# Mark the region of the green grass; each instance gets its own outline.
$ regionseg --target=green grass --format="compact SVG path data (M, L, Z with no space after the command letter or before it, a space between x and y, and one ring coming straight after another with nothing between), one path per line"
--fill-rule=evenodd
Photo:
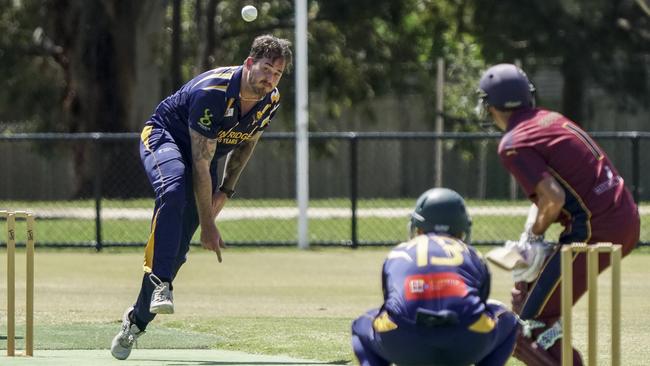
M254 243L259 242L294 243L297 239L297 219L282 219L264 218L226 221L219 222L220 229L226 241L230 243ZM36 232L37 242L42 244L59 243L89 244L95 241L95 219L38 219ZM474 215L473 220L473 241L478 242L491 242L517 239L522 231L524 216L482 216ZM374 217L359 217L357 223L357 239L360 243L371 242L395 243L404 239L406 235L406 223L409 218L405 217L390 218ZM101 233L103 242L118 243L144 243L148 239L150 220L115 220L103 219ZM352 241L351 220L342 218L309 219L309 240L314 243L344 244ZM48 202L0 201L0 207L57 208L93 208L95 203L91 200ZM281 199L252 200L246 199L234 199L229 202L227 208L295 207L295 200ZM358 207L362 209L383 208L407 209L413 204L412 199L366 199L359 201ZM139 208L150 209L153 202L149 199L136 199L132 200L104 200L102 204L104 208ZM523 200L516 201L502 200L468 200L468 207L501 207L508 206L527 207L529 203ZM350 203L347 198L310 200L310 208L350 208ZM641 241L650 242L650 226L646 225L641 227ZM547 238L557 238L561 230L560 225L554 225L547 234ZM17 232L19 240L23 234L19 228ZM650 217L644 216L641 222L647 222ZM198 235L194 235L193 242L198 243Z
M250 219L219 222L219 228L226 241L231 243L264 241L269 242L296 242L297 223L295 219ZM64 219L60 220L37 220L36 239L38 243L87 243L95 240L95 220L86 220ZM472 237L474 241L493 241L507 239L517 239L523 227L525 217L487 216L478 216L473 219ZM406 226L407 218L358 218L358 240L362 242L398 242L404 240L407 234ZM148 220L102 220L102 239L107 242L144 243L148 239L150 223ZM314 242L345 243L351 241L351 220L338 219L309 219L310 240ZM557 237L561 228L555 224L548 234L548 238ZM24 240L23 230L19 227L17 234L18 240ZM198 242L198 232L192 241Z
M95 208L95 201L91 199L85 199L83 200L47 201L16 201L0 200L0 207L8 207L25 209L28 208L32 209L40 207L83 208ZM229 207L297 207L296 199L248 199L238 197L227 202ZM359 199L357 203L359 208L385 207L410 207L414 206L416 196L411 198L393 199ZM153 198L143 198L141 199L126 199L122 200L110 199L104 199L100 202L103 208L153 208ZM531 203L525 200L468 200L467 205L472 206L527 206ZM351 203L350 198L344 197L339 198L317 199L312 199L308 202L310 207L350 207Z
M0 207L22 209L47 208L55 207L66 208L95 208L95 201L91 199L83 199L81 200L38 201L0 200ZM228 202L228 207L254 207L258 208L271 207L297 207L296 199L250 199L237 197ZM392 208L413 208L416 197L411 198L389 199L382 198L372 199L358 199L357 208L387 207ZM143 198L139 199L103 199L100 204L105 208L153 208L153 198ZM465 202L470 207L515 206L526 207L530 205L529 200L485 200L469 199ZM351 207L350 197L340 197L339 198L313 199L309 200L309 206L318 208L329 207ZM648 204L646 201L640 204Z
M158 317L139 341L138 348L214 348L264 354L279 354L328 362L354 360L350 349L349 329L351 321L368 309L381 303L380 268L388 248L369 248L354 250L343 248L332 248L301 251L289 248L264 249L254 248L233 248L225 251L223 263L219 264L213 254L197 248L193 249L175 284L176 315ZM99 253L88 250L43 250L38 251L36 257L36 352L45 349L107 349L112 337L119 327L119 320L123 311L135 298L140 284L142 256L142 249L112 249ZM650 275L650 248L640 248L623 261L622 303L623 365L645 365L650 357L650 349L646 346L650 322L647 295L650 290L647 279ZM599 323L601 364L607 364L609 349L607 344L609 293L608 271L601 276L600 284ZM583 298L574 309L575 343L581 350L586 350L586 305ZM511 280L509 273L493 268L492 297L508 303ZM17 260L18 278L17 294L20 330L22 319L24 263L23 254L20 250ZM0 301L0 316L4 320L5 303ZM5 297L4 281L0 281L0 296ZM0 269L0 279L5 277L3 265ZM0 323L0 334L4 334L4 323ZM6 345L0 337L0 349ZM508 365L522 365L514 360Z
M350 319L346 317L328 318L325 322L323 318L304 317L250 317L217 318L206 321L202 319L167 323L167 326L180 330L190 329L192 333L206 334L220 340L218 349L239 351L244 350L251 353L278 355L289 355L295 357L332 362L350 361L352 357L341 340L349 339ZM336 343L338 350L327 351L328 357L323 360L324 351L314 344L327 345ZM271 343L268 338L274 339Z

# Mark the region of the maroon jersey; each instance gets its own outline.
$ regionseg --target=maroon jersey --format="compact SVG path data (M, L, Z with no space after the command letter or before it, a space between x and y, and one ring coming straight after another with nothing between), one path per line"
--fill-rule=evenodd
M629 191L625 188L623 179L600 146L594 142L590 136L577 125L557 112L540 109L528 109L515 112L509 120L507 130L500 143L498 151L503 164L514 176L532 201L536 203L535 186L546 177L553 176L564 189L566 198L562 212L558 219L565 228L559 239L560 243L579 242L595 242L606 241L624 244L631 250L638 240L639 232L639 220L637 208Z

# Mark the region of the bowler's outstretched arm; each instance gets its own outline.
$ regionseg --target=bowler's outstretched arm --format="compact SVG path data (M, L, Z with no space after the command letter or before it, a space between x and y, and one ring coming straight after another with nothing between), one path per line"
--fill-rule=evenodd
M219 261L221 262L221 253L220 248L223 247L223 241L214 221L214 217L212 213L212 182L210 172L210 163L215 153L217 144L216 140L207 138L190 128L190 132L192 156L193 185L201 232L200 239L203 247L216 252Z

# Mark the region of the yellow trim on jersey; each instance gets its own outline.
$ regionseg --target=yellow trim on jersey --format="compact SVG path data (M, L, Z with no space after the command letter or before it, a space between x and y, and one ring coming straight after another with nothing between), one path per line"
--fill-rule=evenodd
M267 109L271 108L273 104L269 103L265 105L263 109L257 112L257 119L260 119L267 110Z
M231 69L220 71L219 70L221 69L216 69L213 73L203 78L194 84L193 86L195 86L206 80L214 79L218 78L230 80L234 74L235 70L236 69Z
M262 128L266 126L266 125L270 123L270 116L266 118L265 118L260 125L260 128Z
M468 327L468 329L474 332L481 333L487 333L491 332L494 328L496 323L493 319L482 313L478 320Z
M157 210L152 223L150 235L145 248L143 268L144 272L148 273L152 273L153 260L155 241L154 235L157 221L158 212Z
M271 95L271 101L272 103L276 103L279 102L280 98L280 94L278 88L274 89Z
M148 140L150 136L154 126L148 125L144 127L141 134L141 140L147 150L150 150L149 142Z
M429 237L425 235L416 237L416 261L418 267L422 267L428 265L429 261L428 253L429 247Z
M391 320L386 311L383 311L380 315L375 318L373 322L373 327L376 332L387 332L398 328L397 324L396 324Z
M226 109L226 113L228 109L231 108L235 100L235 98L229 98L227 102Z
M210 86L202 88L200 89L203 90L217 90L225 92L227 89L228 85L218 85L216 86Z

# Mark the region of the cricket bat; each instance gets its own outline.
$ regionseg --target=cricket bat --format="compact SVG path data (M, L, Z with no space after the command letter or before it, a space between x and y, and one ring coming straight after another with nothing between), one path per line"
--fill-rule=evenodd
M528 265L524 258L522 257L514 247L506 248L508 247L501 247L489 251L486 255L486 259L498 267L502 269L507 271L511 271L516 268L521 267L525 267Z

